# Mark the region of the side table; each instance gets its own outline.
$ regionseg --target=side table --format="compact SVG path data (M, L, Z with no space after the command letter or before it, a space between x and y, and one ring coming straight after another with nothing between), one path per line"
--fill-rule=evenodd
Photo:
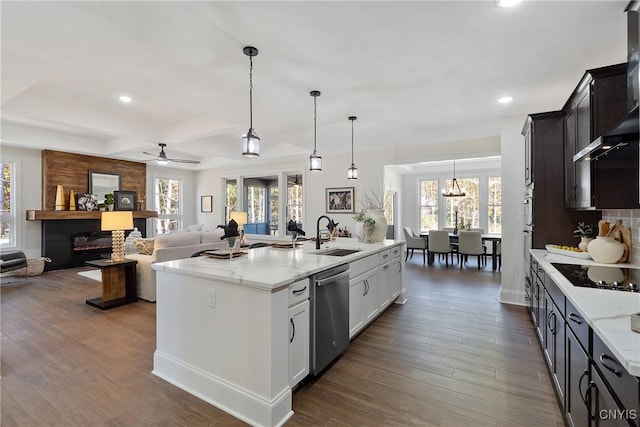
M102 276L102 295L97 297L86 300L86 304L99 308L103 310L137 301L136 270L137 260L126 260L118 262L104 259L100 260L86 261L85 264L100 269Z

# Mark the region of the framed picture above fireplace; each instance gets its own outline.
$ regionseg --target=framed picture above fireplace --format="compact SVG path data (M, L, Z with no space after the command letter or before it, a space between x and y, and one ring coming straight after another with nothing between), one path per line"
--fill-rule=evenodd
M132 191L114 191L115 201L115 210L119 211L126 210L134 210L136 202L136 192Z

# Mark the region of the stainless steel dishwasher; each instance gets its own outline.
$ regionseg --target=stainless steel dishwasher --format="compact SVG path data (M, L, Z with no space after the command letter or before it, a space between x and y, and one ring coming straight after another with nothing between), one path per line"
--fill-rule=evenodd
M349 342L349 264L344 264L319 273L310 277L310 300L311 304L310 317L311 344L310 355L310 375L317 375L345 350Z

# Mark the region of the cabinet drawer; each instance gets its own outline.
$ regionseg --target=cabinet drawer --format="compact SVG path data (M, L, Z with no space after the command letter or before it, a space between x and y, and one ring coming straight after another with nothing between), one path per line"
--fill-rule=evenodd
M391 248L390 247L391 257L391 258L400 257L401 255L402 250L402 246L395 246Z
M549 277L546 273L542 272L539 277L548 293L551 298L557 307L560 313L564 318L565 314L565 296L554 281Z
M374 254L369 256L362 259L357 260L349 264L350 270L350 279L352 279L359 275L372 269L378 266L378 255Z
M309 298L309 279L304 279L299 281L295 282L289 286L289 295L288 299L289 303L289 308Z
M391 252L389 248L378 253L378 259L379 265L381 265L390 261L391 257Z
M590 353L589 341L590 331L591 330L588 324L581 314L576 309L569 299L566 299L566 311L565 315L566 323L573 332L586 354Z
M593 360L602 375L610 387L612 392L622 404L625 409L630 409L640 410L640 383L638 378L633 376L627 372L600 338L593 332Z

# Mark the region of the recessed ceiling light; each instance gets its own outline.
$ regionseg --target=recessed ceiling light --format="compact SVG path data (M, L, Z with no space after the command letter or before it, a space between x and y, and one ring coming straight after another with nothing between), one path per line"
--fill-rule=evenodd
M132 102L132 98L130 96L126 95L122 95L117 98L123 103L128 103Z
M513 100L513 96L503 96L497 100L499 103L506 104L512 101Z
M520 3L523 0L496 0L496 5L499 7L511 7L516 5Z

